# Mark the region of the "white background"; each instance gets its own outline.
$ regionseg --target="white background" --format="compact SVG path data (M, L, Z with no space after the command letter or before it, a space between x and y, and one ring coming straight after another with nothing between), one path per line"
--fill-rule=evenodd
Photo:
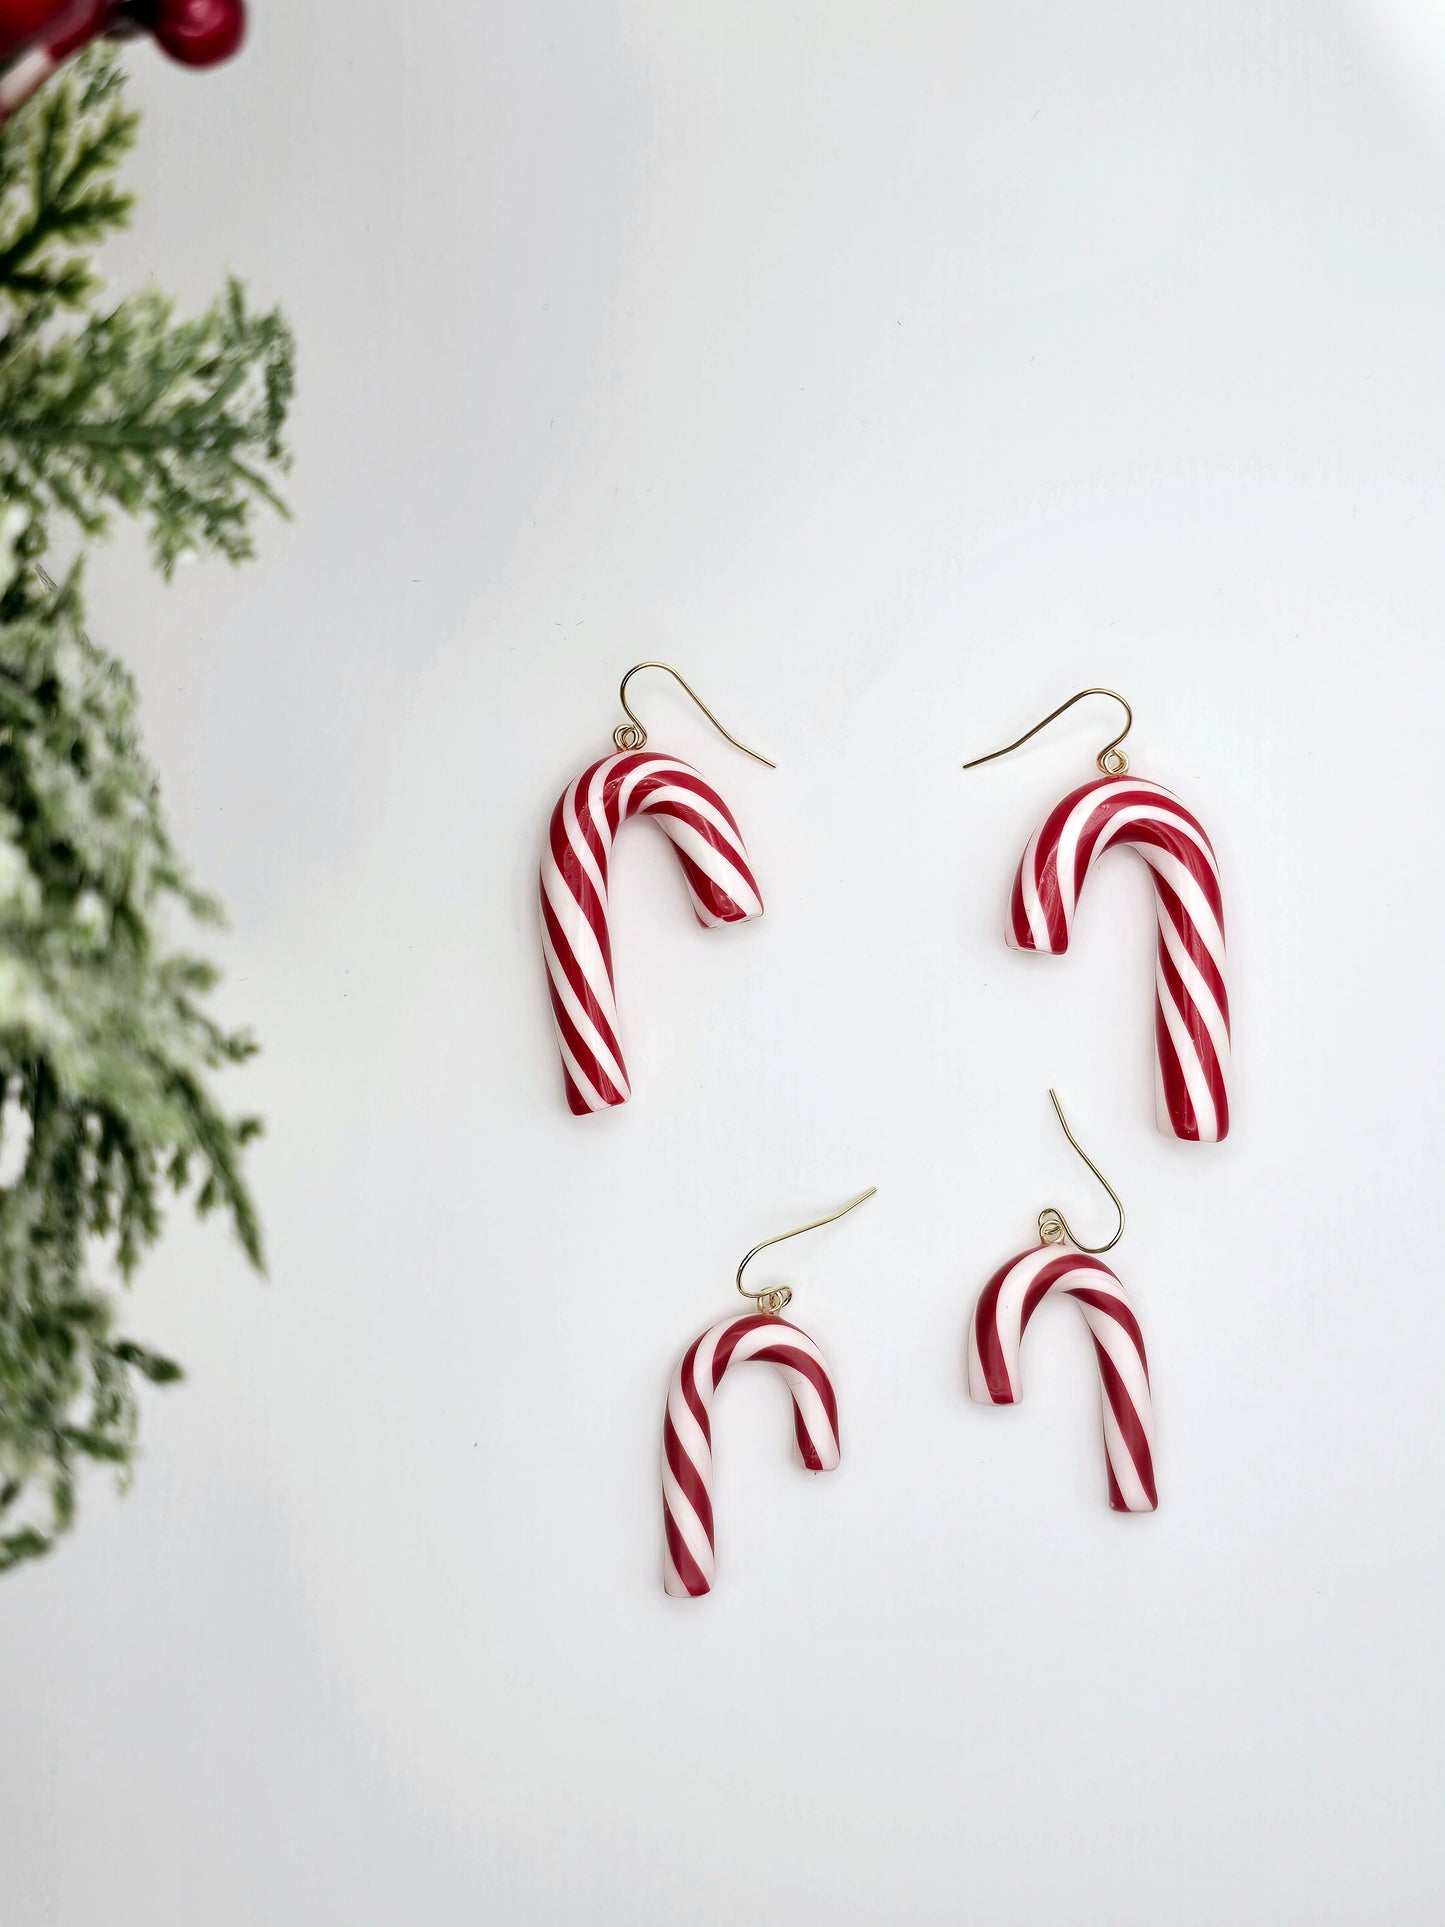
M1442 1916L1440 1065L1445 34L1427 0L856 5L446 4L419 11L263 6L245 59L205 79L129 54L147 112L134 234L110 256L117 288L154 274L194 306L232 264L290 312L303 346L292 527L266 526L258 566L192 568L167 592L124 538L92 574L96 631L133 664L177 836L230 908L224 1004L266 1047L228 1094L270 1120L252 1167L268 1230L271 1282L253 1279L221 1230L179 1217L133 1294L127 1328L187 1362L186 1386L146 1396L144 1465L126 1498L97 1476L64 1551L0 1585L0 1913L17 1927L450 1927L450 1923L1432 1923ZM1132 698L1135 770L1178 789L1219 845L1232 943L1238 1126L1222 1148L1175 1145L1152 1126L1152 918L1146 869L1122 854L1095 874L1068 960L1018 957L1001 940L1006 888L1028 832L1115 727L1108 704L1083 706L1017 758L964 776L958 766L1096 681ZM654 653L671 658L778 773L738 757L660 677L634 685L657 746L697 762L739 814L769 908L757 925L704 936L657 833L629 828L614 871L618 978L635 1101L581 1123L564 1110L534 931L535 858L555 794L608 744L620 672ZM1049 1082L1130 1209L1117 1267L1139 1302L1156 1382L1160 1513L1110 1514L1086 1335L1063 1305L1036 1320L1020 1410L970 1406L962 1359L971 1296L1055 1200L1091 1230L1109 1211L1052 1123ZM742 1249L876 1182L876 1201L776 1257L839 1380L845 1462L826 1480L801 1473L774 1375L731 1375L718 1408L719 1590L698 1604L663 1598L656 1460L667 1377L694 1333L728 1310Z

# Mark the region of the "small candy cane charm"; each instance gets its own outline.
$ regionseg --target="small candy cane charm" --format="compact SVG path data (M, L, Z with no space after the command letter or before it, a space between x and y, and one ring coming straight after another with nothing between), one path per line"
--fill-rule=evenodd
M708 929L760 917L763 906L737 823L719 794L688 764L644 750L648 736L626 702L626 682L641 669L669 667L648 662L629 670L621 685L622 706L632 721L613 732L618 752L593 764L569 785L553 810L547 847L541 860L539 890L543 950L568 1107L577 1116L625 1104L631 1093L620 1041L610 933L609 869L612 846L620 825L632 815L650 815L673 843L698 922ZM727 734L699 701L698 706L731 742L757 760L774 765ZM694 701L698 699L675 670L670 670Z
M1046 1207L1038 1216L1041 1244L998 1268L980 1293L972 1316L968 1349L968 1384L971 1397L982 1404L1013 1405L1022 1397L1020 1354L1023 1334L1036 1310L1052 1292L1071 1297L1081 1310L1092 1337L1100 1382L1110 1504L1116 1511L1152 1512L1158 1505L1154 1468L1154 1423L1149 1372L1143 1337L1133 1305L1118 1278L1098 1257L1118 1243L1124 1228L1123 1204L1072 1134L1054 1091L1049 1093L1066 1138L1112 1199L1120 1220L1114 1236L1103 1247L1082 1246L1058 1208ZM1063 1249L1071 1241L1078 1250Z
M712 1413L714 1394L730 1364L756 1359L776 1367L792 1395L796 1449L805 1468L816 1472L836 1469L840 1461L837 1406L831 1373L812 1339L781 1317L747 1314L726 1319L708 1329L693 1343L677 1369L668 1396L663 1435L663 1488L665 1536L664 1587L672 1597L699 1596L711 1591L715 1578L715 1540L712 1498Z
M1111 1270L1094 1257L1075 1254L1046 1243L1000 1266L981 1292L973 1313L968 1356L969 1395L981 1404L1015 1404L1022 1396L1020 1350L1022 1335L1035 1311L1052 1292L1067 1295L1079 1306L1092 1336L1100 1381L1110 1506L1117 1511L1154 1511L1158 1504L1153 1462L1154 1428L1147 1360L1139 1323L1125 1289Z
M801 1329L779 1315L792 1299L786 1284L753 1291L743 1286L743 1271L758 1251L834 1221L875 1194L874 1186L831 1214L755 1245L740 1262L736 1275L739 1293L755 1300L755 1310L716 1322L690 1346L674 1374L668 1396L663 1429L662 1480L664 1523L664 1589L672 1597L699 1597L711 1591L715 1580L715 1534L712 1495L712 1415L716 1391L731 1364L755 1360L772 1365L782 1377L792 1399L795 1443L802 1465L814 1472L835 1470L840 1462L838 1411L832 1374L817 1346Z

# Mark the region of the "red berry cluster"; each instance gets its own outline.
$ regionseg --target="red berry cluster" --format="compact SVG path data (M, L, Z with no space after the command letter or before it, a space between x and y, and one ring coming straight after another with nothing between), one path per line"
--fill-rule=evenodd
M33 50L57 64L99 35L123 36L139 32L149 32L169 56L186 65L204 68L231 57L243 43L246 21L244 0L0 0L0 68Z

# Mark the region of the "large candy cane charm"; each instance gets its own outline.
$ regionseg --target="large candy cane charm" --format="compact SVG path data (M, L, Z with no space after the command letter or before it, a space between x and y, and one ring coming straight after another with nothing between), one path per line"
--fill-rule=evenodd
M804 1466L818 1472L837 1468L840 1457L836 1400L831 1375L815 1345L799 1328L779 1317L749 1313L723 1320L703 1333L689 1349L672 1379L664 1421L662 1476L665 1532L664 1585L669 1596L696 1597L711 1591L715 1577L712 1489L712 1406L716 1390L730 1364L756 1359L776 1366L793 1398L795 1443Z
M998 1405L1012 1404L1021 1399L1020 1352L1023 1333L1037 1308L1051 1292L1066 1294L1079 1306L1092 1336L1100 1381L1110 1506L1123 1512L1146 1512L1157 1508L1152 1405L1144 1342L1132 1304L1118 1278L1099 1259L1046 1243L1004 1264L987 1282L974 1309L968 1352L969 1391L976 1401Z
M1100 855L1115 843L1131 844L1152 868L1158 930L1156 977L1156 1087L1158 1128L1183 1140L1210 1142L1224 1139L1230 1123L1230 1023L1220 879L1212 844L1199 822L1168 790L1127 775L1102 777L1075 790L1054 808L1027 845L1013 887L1006 939L1018 949L1057 953L1067 950L1082 884Z
M737 824L717 792L689 765L649 751L636 750L607 756L584 771L564 792L553 811L548 845L539 869L542 939L568 1106L581 1116L627 1102L630 1090L620 1042L609 926L608 871L613 841L621 823L634 814L650 814L673 843L699 923L710 928L759 917L763 907Z

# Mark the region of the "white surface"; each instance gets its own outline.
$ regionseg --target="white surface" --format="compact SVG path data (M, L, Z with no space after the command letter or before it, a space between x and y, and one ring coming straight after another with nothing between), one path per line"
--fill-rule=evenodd
M265 1038L265 1057L230 1093L271 1120L255 1162L274 1280L257 1286L219 1232L179 1221L133 1297L129 1326L187 1361L188 1386L146 1398L147 1462L123 1502L98 1478L64 1553L0 1586L0 1910L15 1927L620 1923L1428 1923L1441 1918L1440 818L1445 44L1426 6L1294 3L479 7L451 0L418 25L269 6L238 69L204 80L131 56L151 111L117 286L151 271L195 301L234 263L291 312L304 346L293 529L266 528L260 565L153 584L123 541L95 574L97 627L135 666L178 835L232 911L226 1006ZM1176 788L1213 830L1228 883L1239 1123L1217 1151L1168 1143L1152 1127L1150 883L1122 854L1097 873L1067 961L1008 953L1002 905L1025 836L1114 725L1081 710L1021 756L964 777L957 765L1100 680L1136 703L1135 768ZM636 686L656 744L698 762L739 812L769 908L756 926L703 936L660 837L632 825L617 855L618 971L635 1102L589 1123L564 1112L534 932L534 858L555 793L609 739L619 672L654 652L675 659L730 726L778 758L776 775L735 755L656 677ZM1086 1336L1065 1306L1036 1321L1018 1412L969 1404L963 1352L971 1296L1052 1199L1090 1226L1108 1215L1052 1123L1050 1081L1131 1213L1117 1267L1143 1310L1157 1393L1161 1513L1110 1515ZM656 1458L667 1376L695 1332L727 1310L742 1249L873 1182L880 1197L776 1266L841 1379L843 1469L811 1480L790 1461L786 1397L770 1373L738 1373L719 1398L719 1591L698 1605L663 1598Z

